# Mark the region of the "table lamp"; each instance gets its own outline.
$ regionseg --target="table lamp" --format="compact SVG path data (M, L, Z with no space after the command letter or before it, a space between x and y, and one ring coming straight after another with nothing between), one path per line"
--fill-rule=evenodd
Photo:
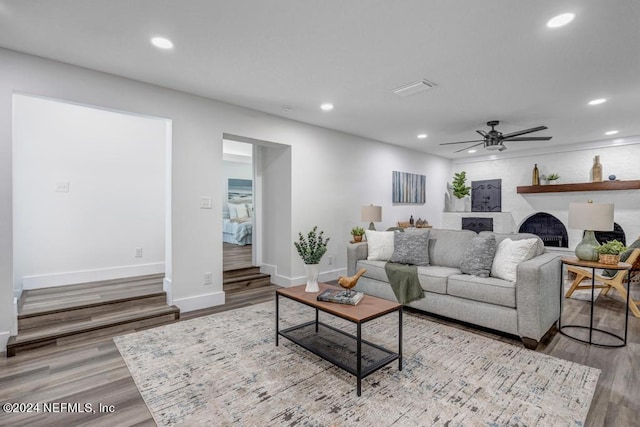
M381 206L368 205L370 206L362 206L361 211L361 220L364 222L370 222L368 230L375 230L374 222L381 222Z
M596 204L591 201L587 203L570 203L569 208L569 219L568 224L569 228L585 230L583 240L576 246L575 253L578 259L585 261L598 261L598 253L594 250L599 244L595 237L594 231L613 231L614 204Z

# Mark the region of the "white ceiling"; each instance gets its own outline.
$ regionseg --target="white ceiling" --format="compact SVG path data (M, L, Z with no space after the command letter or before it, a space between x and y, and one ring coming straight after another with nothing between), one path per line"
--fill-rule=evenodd
M529 136L554 136L550 142L510 142L506 153L524 149L558 146L614 138L604 136L604 131L619 129L616 139L640 135L640 1L634 0L455 0L320 0L233 0L91 0L0 0L0 46L211 98L304 122L452 158L470 157L470 153L452 153L465 145L439 147L442 142L477 139L476 129L487 130L486 121L501 120L497 130L507 133L546 124L549 129ZM437 84L437 88L404 98L393 94L391 90L422 78ZM575 20L564 28L548 29L545 22L562 12L575 12ZM165 52L149 45L150 36L163 35L174 41L175 49ZM336 109L325 113L318 108L322 102L332 102ZM602 97L609 100L600 106L587 106L589 100ZM421 132L429 134L425 141L415 138ZM487 155L481 148L476 155Z

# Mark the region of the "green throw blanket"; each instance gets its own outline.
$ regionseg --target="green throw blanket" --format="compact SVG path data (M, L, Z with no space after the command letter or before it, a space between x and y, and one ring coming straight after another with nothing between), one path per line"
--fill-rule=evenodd
M419 282L417 271L417 266L413 265L408 265L390 262L385 263L385 270L391 286L398 302L405 304L423 298L424 294Z

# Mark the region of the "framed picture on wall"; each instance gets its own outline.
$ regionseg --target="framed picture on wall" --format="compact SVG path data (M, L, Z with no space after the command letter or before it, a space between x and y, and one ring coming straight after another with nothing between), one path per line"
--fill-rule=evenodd
M410 204L424 204L425 202L426 175L414 174L396 171L393 171L392 176L392 199L393 203Z
M241 179L229 178L228 181L228 200L240 201L245 200L252 200L252 180L246 179Z

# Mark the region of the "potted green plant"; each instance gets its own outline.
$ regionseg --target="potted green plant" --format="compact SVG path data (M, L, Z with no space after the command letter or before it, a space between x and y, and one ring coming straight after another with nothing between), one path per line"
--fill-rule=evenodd
M615 239L595 247L595 251L599 254L599 262L603 264L618 264L620 257L620 253L624 252L627 248L623 243Z
M353 235L355 243L356 242L361 242L364 234L365 234L365 229L362 227L356 226L352 228L351 233Z
M560 177L560 175L556 173L551 173L546 177L549 184L556 184L558 181Z
M293 243L304 263L307 276L307 285L305 289L306 292L319 292L319 287L317 281L319 274L319 264L322 257L327 252L327 244L330 238L323 238L324 231L317 232L317 226L314 226L312 230L305 236L299 232L299 237L298 241Z
M452 193L455 199L451 200L453 206L455 211L465 211L465 198L470 195L471 187L466 185L466 171L462 171L454 174L452 184Z

